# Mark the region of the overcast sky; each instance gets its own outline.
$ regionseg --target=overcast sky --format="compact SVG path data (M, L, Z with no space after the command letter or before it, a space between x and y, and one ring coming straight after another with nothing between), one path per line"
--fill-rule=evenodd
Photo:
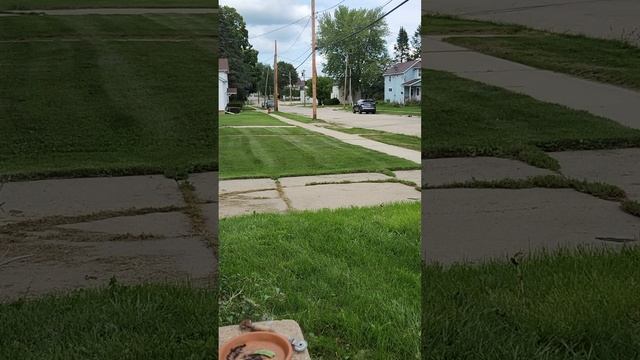
M311 27L309 19L310 9L310 0L220 0L220 4L233 7L242 15L247 25L251 44L259 51L259 61L268 64L273 64L274 40L278 40L279 60L285 61L297 66L307 57L308 51L311 47ZM390 33L386 40L390 55L393 56L393 49L399 28L403 25L411 37L421 21L421 0L410 0L408 2L385 18L389 27ZM316 0L316 10L321 11L340 3L351 8L373 8L389 3L384 7L383 12L388 12L404 0ZM299 74L305 69L305 77L309 79L311 72L311 59L299 68ZM304 19L285 29L262 36L257 36L296 21L303 18ZM318 72L322 71L323 58L318 54Z

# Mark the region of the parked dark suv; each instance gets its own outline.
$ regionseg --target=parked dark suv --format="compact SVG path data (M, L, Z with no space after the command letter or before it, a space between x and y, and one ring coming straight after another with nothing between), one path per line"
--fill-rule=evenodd
M357 103L353 105L353 113L357 112L361 114L364 112L365 113L370 113L375 114L376 112L376 104L374 100L370 99L362 99L357 101Z

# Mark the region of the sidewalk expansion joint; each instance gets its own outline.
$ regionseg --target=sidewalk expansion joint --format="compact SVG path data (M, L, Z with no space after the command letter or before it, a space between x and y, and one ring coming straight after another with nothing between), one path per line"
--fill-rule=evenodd
M291 201L286 195L284 191L284 189L279 180L275 180L275 182L277 186L277 191L279 196L284 202L287 208L287 212L293 210L293 205L292 207Z

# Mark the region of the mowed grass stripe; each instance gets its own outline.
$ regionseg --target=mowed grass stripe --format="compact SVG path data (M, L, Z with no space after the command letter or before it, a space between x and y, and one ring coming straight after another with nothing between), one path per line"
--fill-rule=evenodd
M53 172L70 176L78 175L126 173L142 165L148 169L201 168L215 169L217 128L215 121L215 84L205 79L215 78L215 69L210 65L216 49L194 43L115 43L84 41L69 43L36 43L0 44L0 60L5 66L0 75L2 100L0 104L0 138L5 145L0 150L0 174L29 177L36 173Z
M284 215L264 214L223 219L220 224L221 253L220 274L221 279L220 318L221 325L235 324L245 318L259 320L294 318L303 327L313 357L327 359L359 358L374 359L416 359L419 353L420 305L420 203L411 203L362 208L293 213Z
M232 114L227 114L220 116L219 121L219 126L267 126L271 125L274 126L285 126L289 125L272 117L266 115L257 111L246 111L241 114L231 115Z
M409 161L353 145L348 144L324 135L316 134L300 128L254 129L222 128L220 139L220 172L221 178L261 177L272 177L368 171L381 171L387 169L417 169L419 165ZM247 119L254 118L256 114L251 114ZM280 136L259 136L261 135L282 135ZM268 115L258 113L261 116L268 117ZM245 113L239 115L241 120Z
M210 0L133 0L83 0L79 1L75 0L7 0L0 3L0 10L21 10L44 9L91 8L120 8L124 7L129 8L165 8L169 7L176 8L212 8L217 7L217 3Z
M3 17L0 23L0 40L44 38L52 39L59 38L159 38L198 38L207 37L214 38L218 36L217 14L199 14L189 15L167 14L158 15L152 14L144 14L142 15L115 15L111 16L99 15L67 16L35 16Z
M480 155L503 155L524 156L523 160L537 166L552 166L553 162L540 151L555 151L575 149L599 149L634 146L640 145L640 130L630 129L611 120L596 116L584 111L579 111L558 105L539 101L528 96L463 78L442 71L423 70L426 85L422 134L423 157L434 157Z

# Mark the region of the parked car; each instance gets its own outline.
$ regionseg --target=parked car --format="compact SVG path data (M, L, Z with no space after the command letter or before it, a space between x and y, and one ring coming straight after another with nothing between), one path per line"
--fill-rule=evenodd
M374 100L370 99L359 99L353 106L353 113L370 113L375 114L376 112L376 104Z
M262 107L264 109L269 109L269 108L273 109L274 107L274 101L272 100L267 100L263 102Z

